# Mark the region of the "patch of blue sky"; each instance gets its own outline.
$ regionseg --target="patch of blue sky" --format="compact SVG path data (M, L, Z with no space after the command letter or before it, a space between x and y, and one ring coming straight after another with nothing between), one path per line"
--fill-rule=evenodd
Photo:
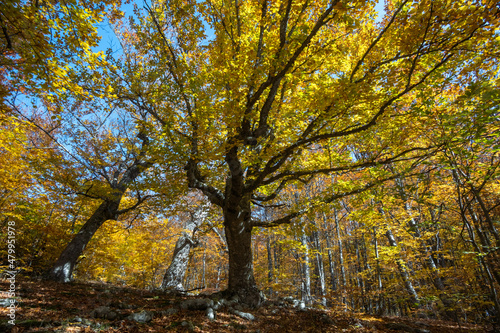
M122 49L120 41L115 32L115 27L105 18L97 27L98 32L98 36L101 38L97 46L92 49L93 52L97 52L101 51L106 52L109 48L115 53L122 54ZM124 14L124 18L127 19L135 16L134 11L134 5L136 4L140 7L140 1L132 1L129 3L122 3L120 9ZM146 2L142 1L142 5Z
M105 20L98 25L98 34L101 38L97 47L93 48L93 52L105 51L110 49L114 52L121 53L121 47L120 42L114 31L114 27L110 24L108 20ZM146 1L133 1L127 4L123 3L120 9L124 14L124 18L134 17L134 4L140 7L144 7L146 4L149 6ZM205 37L201 44L204 45L208 44L215 36L215 32L208 22L204 21ZM382 20L385 13L384 4L384 0L379 0L375 7L377 14L376 22L380 22Z

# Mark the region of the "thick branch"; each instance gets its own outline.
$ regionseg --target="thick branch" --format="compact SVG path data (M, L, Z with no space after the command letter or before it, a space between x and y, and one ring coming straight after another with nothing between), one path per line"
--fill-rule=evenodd
M273 227L284 224L290 224L294 218L299 217L306 213L315 209L321 205L327 203L331 203L336 200L352 195L361 193L369 189L388 181L401 177L408 177L413 176L419 173L407 174L403 172L401 173L395 174L385 178L377 180L373 182L369 183L362 187L349 191L335 194L324 198L317 204L308 206L308 207L289 214L283 217L270 222L259 221L257 220L252 221L252 225L255 227L262 227L266 228ZM416 165L415 162L408 170L412 170Z
M204 181L201 175L196 162L192 159L190 159L187 164L185 168L187 175L188 183L188 187L198 189L202 191L213 204L223 207L225 198L223 193L219 190L214 187L207 185Z
M373 160L351 164L350 165L312 170L308 170L291 172L287 171L266 179L262 181L261 185L266 185L271 184L283 178L287 178L283 181L297 180L301 177L314 175L322 173L325 174L329 174L333 172L346 171L351 170L351 171L374 166L391 164L397 162L405 161L425 157L433 154L433 152L423 155L404 157L409 153L417 151L428 151L432 149L439 149L441 146L433 146L429 147L416 147L408 149L383 160Z

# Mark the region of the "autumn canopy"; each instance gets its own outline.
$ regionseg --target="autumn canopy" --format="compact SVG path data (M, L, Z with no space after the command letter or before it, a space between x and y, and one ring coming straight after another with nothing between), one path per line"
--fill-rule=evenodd
M0 20L0 168L2 235L12 221L17 228L17 268L63 283L76 279L103 280L146 288L223 290L249 307L259 307L266 296L286 293L302 299L307 305L342 306L373 313L407 314L413 311L429 311L447 319L500 320L500 266L499 97L500 8L495 1L392 1L238 0L226 1L156 0L126 4L115 1L1 1ZM6 241L0 247L4 264L8 266Z

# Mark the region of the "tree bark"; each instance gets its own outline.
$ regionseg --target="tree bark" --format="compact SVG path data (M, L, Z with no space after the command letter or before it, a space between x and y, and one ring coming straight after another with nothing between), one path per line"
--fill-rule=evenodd
M128 188L140 174L144 170L153 164L149 162L142 162L136 159L131 166L127 168L120 180L117 179L119 175L116 171L112 179L107 179L111 188L109 194L100 205L62 252L60 256L48 274L48 279L59 282L69 282L72 278L72 274L78 259L97 230L108 220L117 219L119 215L135 208L147 198L138 198L136 205L124 210L119 210L120 201ZM142 137L143 143L140 156L144 154L144 150L149 141L147 137Z
M190 235L186 232L182 232L181 236L180 236L176 242L175 248L172 256L172 260L163 278L161 289L166 290L184 291L183 281L188 267L189 261L189 257L191 249L195 244Z
M225 293L229 295L237 295L242 303L254 308L259 307L263 298L254 278L252 244L252 230L254 226L251 219L251 193L245 190L243 169L238 158L238 148L234 146L226 152L225 160L229 168L230 174L226 179L224 192L205 184L202 176L194 159L190 159L185 168L187 172L188 184L189 188L197 188L205 194L212 204L218 205L223 210L225 234L229 259L228 278L228 288ZM197 140L193 138L192 145L193 155L197 149Z
M402 278L411 301L412 305L419 306L419 298L416 292L410 279L410 276L402 259L395 259L400 273L401 278ZM392 232L389 228L386 232L386 235L389 242L390 246L395 247L397 246L397 242Z
M343 289L344 290L345 290L346 284L346 277L344 264L343 247L342 238L341 238L339 221L337 215L337 211L334 207L333 215L334 215L335 224L337 235L338 248L339 260L339 266L341 273L341 285Z
M61 254L51 270L50 270L48 278L51 280L59 282L70 282L72 278L72 274L78 259L95 233L105 221L112 219L116 219L119 205L122 196L120 193L119 197L112 200L104 200L98 208L66 247Z
M377 268L376 273L377 271L377 286L379 291L381 291L383 288L381 274L380 260L379 256L378 243L377 236L376 227L373 227L374 246L375 256Z
M266 240L267 251L268 267L268 285L269 283L268 294L270 298L273 294L273 290L272 285L274 281L274 272L273 267L274 269L272 252L271 245L271 240L269 235Z
M164 276L161 289L165 290L184 291L183 281L188 267L189 261L190 251L196 244L189 233L193 234L196 227L202 224L207 214L203 206L191 215L191 219L187 224L185 229L177 240L171 262Z
M309 250L309 246L305 230L305 223L306 222L302 221L302 225L300 239L304 251L303 256L302 269L303 273L302 282L302 300L305 304L309 305L311 300L311 282L310 265Z
M329 267L330 279L331 289L334 291L338 290L337 289L337 280L335 272L335 266L332 248L332 241L329 239L331 238L330 233L333 233L330 229L329 224L328 225L326 215L327 214L323 213L323 226L325 230L325 239L328 256Z
M317 276L319 284L319 290L321 297L321 303L324 307L327 305L326 294L326 284L325 271L323 259L323 252L321 247L320 236L320 232L316 229L312 234L313 241L316 251L316 257L317 265L316 263L317 271Z
M259 307L261 303L262 299L260 292L255 281L253 269L253 262L251 230L250 220L236 218L236 214L226 213L224 222L229 256L229 266L228 293L237 295L243 303L251 307Z

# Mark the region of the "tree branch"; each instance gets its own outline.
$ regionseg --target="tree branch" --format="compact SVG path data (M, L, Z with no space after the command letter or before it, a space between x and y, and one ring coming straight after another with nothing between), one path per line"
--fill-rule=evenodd
M383 183L397 178L404 177L409 177L421 174L419 173L406 174L404 171L400 173L391 175L385 178L376 180L361 187L350 191L335 194L324 198L320 200L318 204L312 205L304 209L293 212L285 216L270 222L267 222L255 220L252 221L252 225L256 227L262 227L266 228L273 227L284 224L288 224L292 222L293 219L313 210L323 204L327 203L331 203L336 200L352 195L361 193L367 190ZM413 170L417 163L413 163L407 170Z
M207 185L204 181L201 175L196 162L192 159L191 157L185 167L186 172L188 181L188 188L195 188L200 190L207 196L211 203L223 208L225 198L223 193L219 190L214 187Z

